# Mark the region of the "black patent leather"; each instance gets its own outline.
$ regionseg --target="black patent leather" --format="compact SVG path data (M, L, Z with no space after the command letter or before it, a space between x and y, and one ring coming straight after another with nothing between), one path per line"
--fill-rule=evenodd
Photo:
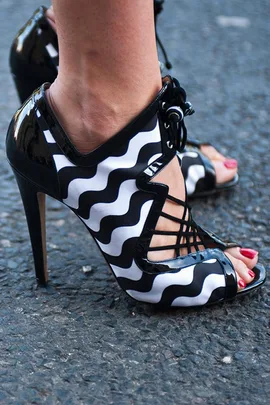
M33 95L15 114L10 124L7 135L6 144L7 157L12 167L22 175L40 187L40 191L43 191L55 198L59 200L60 196L59 186L54 162L43 134L37 123L36 114L36 108L35 99L42 97L41 91L37 90Z
M37 9L33 15L17 34L12 44L11 48L9 61L11 71L16 82L18 82L20 97L26 99L36 88L40 86L46 81L53 82L57 75L57 69L45 48L45 43L50 43L54 45L55 49L58 49L58 45L57 36L45 17L46 7L41 7ZM42 35L39 35L39 30L42 30Z
M234 297L237 293L237 281L236 274L232 265L229 259L219 249L215 248L216 249L206 249L202 251L191 253L185 256L169 260L154 263L146 259L143 260L144 264L144 268L146 272L152 273L165 272L176 270L180 268L184 268L190 266L212 259L217 259L219 265L221 270L225 276L226 286L224 299L230 299ZM158 272L156 266L158 263Z
M195 192L197 193L214 190L216 186L216 173L211 161L202 154L200 154L201 159L205 169L205 176L204 178L199 180L196 186L196 188Z

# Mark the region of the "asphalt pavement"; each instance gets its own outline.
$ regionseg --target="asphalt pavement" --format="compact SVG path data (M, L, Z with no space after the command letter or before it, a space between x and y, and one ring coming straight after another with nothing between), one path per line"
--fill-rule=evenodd
M8 62L9 46L16 33L40 3L36 0L0 0L0 194L0 404L23 404L159 405L171 404L190 405L267 405L270 397L269 314L270 303L269 279L261 289L250 296L208 308L159 311L152 307L134 302L121 291L85 229L73 214L54 201L48 200L48 244L50 283L47 289L36 287L28 233L18 189L5 157L4 142L8 124L19 103L9 72ZM261 262L266 265L270 260L269 209L270 196L269 185L269 80L270 4L268 0L247 1L191 0L166 0L164 12L160 18L158 30L174 66L172 74L180 80L196 110L196 114L186 120L190 135L206 141L210 141L226 154L239 160L240 183L233 191L192 202L195 218L218 234L238 240L245 246L260 250Z

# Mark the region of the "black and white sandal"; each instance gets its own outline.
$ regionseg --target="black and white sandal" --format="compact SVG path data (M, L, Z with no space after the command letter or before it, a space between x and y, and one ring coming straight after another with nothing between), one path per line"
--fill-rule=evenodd
M187 144L183 152L179 153L178 154L182 162L182 171L185 181L188 197L193 198L202 197L225 191L235 186L239 180L238 174L235 175L233 179L225 183L217 184L215 169L211 161L200 151L198 147L192 145L190 139L188 139Z
M166 306L200 306L225 301L249 292L261 286L265 279L265 268L258 263L253 270L255 278L248 286L239 292L234 267L223 251L238 244L224 242L211 233L204 230L193 221L188 204L168 194L168 185L151 181L185 147L186 133L184 118L189 109L184 92L177 82L166 77L160 92L150 105L132 122L108 141L89 154L83 155L76 150L58 122L47 101L45 92L49 84L43 86L35 92L15 114L10 124L7 137L7 156L16 177L25 209L32 246L37 280L41 284L46 284L48 278L46 260L45 219L45 196L48 195L60 201L71 209L85 225L97 244L120 286L128 295L139 301ZM161 215L179 224L180 228L178 232L156 231L156 225ZM148 259L148 252L168 249L176 251L174 259L155 262ZM175 235L176 243L172 245L153 247L151 243L153 235ZM179 218L169 215L162 210L167 199L183 207L183 217ZM181 255L182 249L187 249L187 255Z

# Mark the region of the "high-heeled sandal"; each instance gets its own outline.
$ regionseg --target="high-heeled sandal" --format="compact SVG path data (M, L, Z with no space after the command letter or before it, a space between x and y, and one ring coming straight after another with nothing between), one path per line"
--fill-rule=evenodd
M50 84L42 85L16 113L10 124L7 136L7 156L16 177L25 209L32 245L37 280L41 284L46 284L48 277L46 270L45 211L44 196L49 195L65 204L79 217L93 237L122 289L135 300L166 306L201 306L227 300L247 293L259 287L265 281L265 268L259 264L254 267L255 279L241 291L237 291L237 281L234 267L223 251L238 244L221 241L216 235L204 230L193 221L187 203L169 195L167 185L154 182L155 176L185 147L186 135L184 116L189 112L190 104L186 102L185 93L176 81L166 77L162 88L153 102L133 121L108 141L89 154L83 155L77 151L59 124L47 101L45 91ZM175 251L175 259L154 262L148 259L148 252L168 249ZM180 228L178 232L159 231L155 229L160 215L179 224ZM177 240L173 245L153 247L151 241L154 235L175 235ZM180 219L162 211L167 199L183 207L183 215ZM188 255L181 255L181 249L187 249Z
M199 148L191 145L190 142L195 142L188 139L187 144L183 152L178 154L182 162L182 171L186 186L188 198L198 198L207 196L227 190L235 186L239 180L238 174L235 174L232 180L224 183L217 183L215 169L211 161L201 152ZM206 145L206 143L201 143L201 145Z
M36 88L40 87L45 82L53 82L57 76L59 60L57 35L50 25L45 14L47 10L45 7L40 7L35 12L31 18L19 32L12 45L10 53L10 65L12 76L14 80L20 100L24 102ZM193 198L208 195L225 190L235 185L238 181L238 174L231 181L221 184L217 184L215 170L210 160L201 153L198 144L194 145L193 141L188 140L185 150L181 153L182 163L182 170L187 187L187 192L188 196ZM161 10L163 1L155 0L155 16L157 16Z

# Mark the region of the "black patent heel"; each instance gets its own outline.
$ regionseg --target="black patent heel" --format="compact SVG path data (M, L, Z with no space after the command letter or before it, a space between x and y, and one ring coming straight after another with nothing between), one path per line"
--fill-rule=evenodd
M39 285L45 286L47 282L48 278L47 263L46 240L45 213L45 201L46 195L38 190L36 186L18 173L16 170L13 170L17 181L24 207L30 236L35 266L36 278Z

